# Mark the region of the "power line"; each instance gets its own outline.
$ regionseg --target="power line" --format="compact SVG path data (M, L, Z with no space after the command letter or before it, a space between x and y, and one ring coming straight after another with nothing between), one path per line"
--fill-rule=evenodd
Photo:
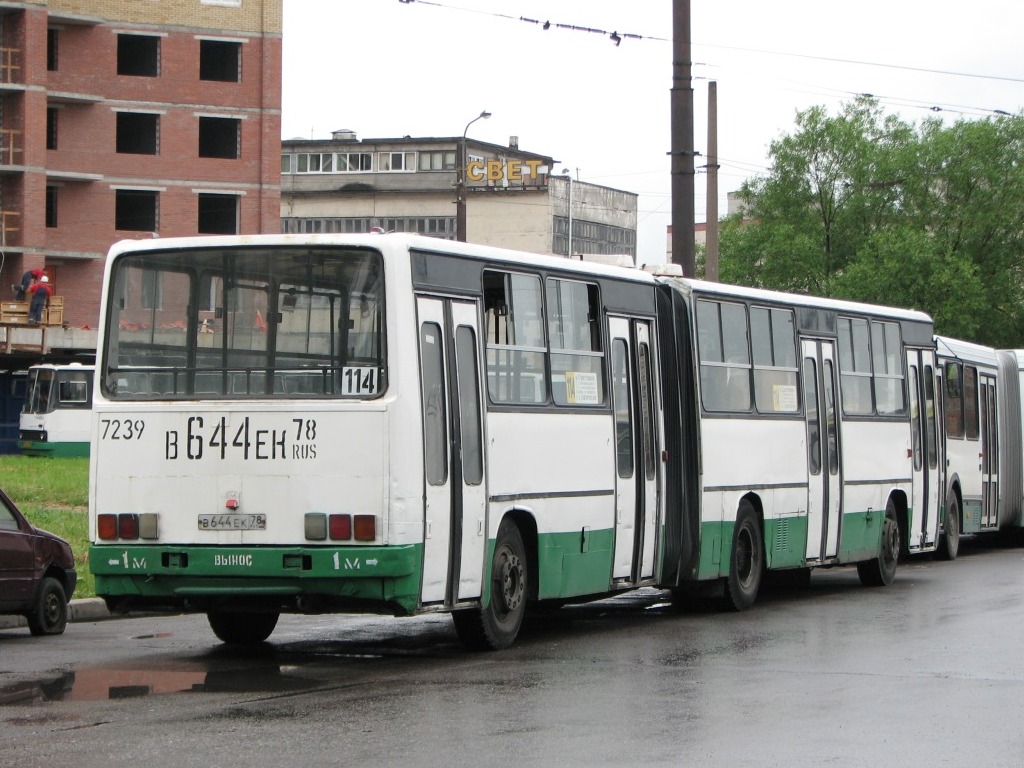
M1018 83L1024 83L1024 79L999 75L965 72L870 61L742 47L696 42L692 45L699 47L729 50L767 55L883 68L940 75L962 77ZM672 39L656 36L605 30L581 24L556 22L450 5L432 0L398 0L403 4L415 3L454 11L477 14L501 19L526 23L548 30L552 28L608 36L617 47L624 39L670 43Z
M1006 82L1024 83L1024 78L1016 78L1004 76L953 71L869 61L795 53L723 45L694 43L703 47L731 50L770 55L866 66L894 69L932 74L1005 81Z

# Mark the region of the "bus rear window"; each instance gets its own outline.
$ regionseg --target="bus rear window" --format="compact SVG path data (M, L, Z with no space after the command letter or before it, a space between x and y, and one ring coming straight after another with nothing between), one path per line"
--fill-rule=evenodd
M312 247L238 248L154 251L119 258L112 271L106 342L103 352L103 390L108 397L124 400L230 398L377 397L385 387L383 272L380 254L371 250Z

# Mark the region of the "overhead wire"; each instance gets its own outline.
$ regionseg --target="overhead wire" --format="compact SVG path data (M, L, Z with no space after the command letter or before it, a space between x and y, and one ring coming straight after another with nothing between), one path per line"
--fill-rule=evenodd
M916 66L883 62L754 48L708 43L692 42L693 47L738 51L756 54L891 69L913 72L1017 83L1024 83L1024 78ZM554 29L607 36L617 47L625 40L671 43L672 39L659 36L606 30L579 23L552 22L549 18L544 20L494 11L470 8L429 0L398 0L403 4L415 3L453 11L478 14L495 18L529 24L545 30ZM1011 113L1003 109L977 107L962 105L945 105L895 97L887 97L887 102L896 105L926 109L932 112L951 112L968 115L983 115L987 114L1006 115ZM694 66L711 66L701 62L690 62ZM855 92L846 92L852 95L860 95ZM698 76L693 79L704 79Z

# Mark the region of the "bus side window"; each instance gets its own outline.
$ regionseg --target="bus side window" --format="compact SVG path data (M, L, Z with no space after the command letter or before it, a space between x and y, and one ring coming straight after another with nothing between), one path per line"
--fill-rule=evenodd
M899 326L895 323L871 321L873 364L872 370L877 414L884 415L902 414L906 412L904 396L904 383Z
M697 307L697 319L700 344L700 378L703 406L710 411L740 412L749 410L751 405L750 363L746 311L745 305L701 300Z
M863 415L871 414L873 410L871 392L871 368L868 325L867 320L840 317L838 321L838 335L841 400L844 413L848 414Z
M977 369L972 366L964 366L964 413L965 433L968 440L978 440L980 429L977 376Z
M962 439L964 435L963 393L962 382L962 367L960 363L950 361L945 363L943 375L945 392L944 405L946 429L947 437Z
M546 349L543 327L543 300L539 276L485 270L484 283L486 333L486 360L488 395L493 403L542 403L547 401L546 372Z
M760 413L796 412L800 409L797 393L796 343L794 319L792 311L752 307L750 314L755 404Z
M595 319L600 317L599 291L596 285L568 280L547 278L548 337L550 348L551 383L553 400L558 405L585 406L599 406L605 404L603 359L599 326Z

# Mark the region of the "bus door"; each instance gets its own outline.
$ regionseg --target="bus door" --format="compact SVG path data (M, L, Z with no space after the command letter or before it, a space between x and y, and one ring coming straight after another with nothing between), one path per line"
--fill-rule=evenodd
M911 435L913 478L913 498L910 502L913 515L907 545L911 552L932 545L937 540L940 484L939 469L941 463L939 454L941 450L938 439L938 406L935 395L935 355L933 350L907 350L907 378L910 397Z
M654 575L657 515L657 426L651 322L645 320L610 317L611 361L613 378L612 397L614 417L616 467L615 540L613 579L637 582Z
M980 396L979 404L981 435L980 455L979 460L982 479L982 528L993 528L998 526L998 498L999 486L998 477L999 473L998 462L998 426L996 410L997 400L996 380L994 376L979 372Z
M835 343L828 340L802 339L803 374L807 444L808 492L806 557L808 561L823 561L837 557L841 530L842 489L841 478L841 421L837 404L838 400Z
M486 541L484 462L477 304L472 302L420 297L418 303L425 484L424 557L421 603L450 605L480 597Z

